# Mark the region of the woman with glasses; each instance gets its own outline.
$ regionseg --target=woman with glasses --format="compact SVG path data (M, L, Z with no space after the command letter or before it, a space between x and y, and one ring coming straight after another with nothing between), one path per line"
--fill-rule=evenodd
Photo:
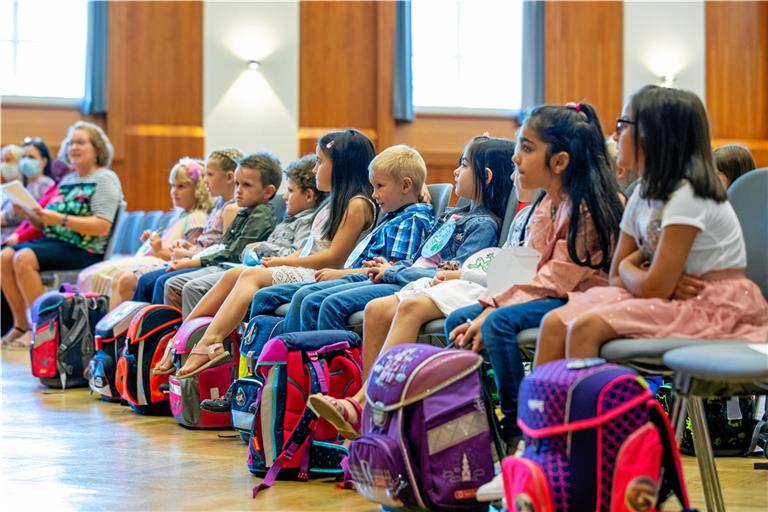
M79 121L69 128L67 151L68 157L75 170L60 181L58 193L45 208L38 207L33 210L35 221L44 233L41 238L2 250L2 275L0 279L3 293L13 313L14 327L2 340L3 345L25 345L31 337L26 312L36 298L45 291L40 278L40 271L81 269L102 260L108 243L112 225L122 196L121 184L116 174L110 168L113 152L111 143L101 128L91 123Z

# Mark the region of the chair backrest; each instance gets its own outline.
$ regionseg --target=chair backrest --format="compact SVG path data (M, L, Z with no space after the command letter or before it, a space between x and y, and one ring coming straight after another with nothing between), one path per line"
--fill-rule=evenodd
M427 186L427 188L432 199L433 213L435 218L438 218L443 213L447 206L453 190L453 185L449 183L442 183L440 184L431 184Z
M514 189L511 189L504 216L499 237L499 246L503 245L507 239L510 228L517 211L518 203L517 195Z
M747 256L747 263L746 276L760 287L764 296L768 299L768 168L761 168L746 173L733 182L728 190L728 197L739 219L745 241Z
M176 217L177 213L176 209L171 209L170 211L164 212L160 218L159 222L157 224L157 228L164 230L169 227L172 220Z
M110 232L110 237L106 249L105 248L104 260L109 259L113 253L119 237L121 228L125 225L125 211L127 207L127 204L125 200L121 200L118 206Z
M278 193L270 200L270 204L272 204L275 209L276 217L278 223L282 222L285 218L287 206L282 193Z
M133 227L132 231L129 235L127 251L128 254L134 254L141 245L140 236L145 230L154 229L162 214L160 210L144 212L143 213Z
M144 211L134 211L130 212L125 212L122 217L123 221L119 223L118 230L113 236L114 242L114 246L112 249L112 254L130 254L131 241L131 237L136 229L141 217L144 215Z

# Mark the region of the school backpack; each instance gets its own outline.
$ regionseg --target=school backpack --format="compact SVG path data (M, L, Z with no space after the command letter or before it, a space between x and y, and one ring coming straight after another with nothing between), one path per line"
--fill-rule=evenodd
M230 406L230 411L232 427L237 431L240 437L244 442L248 443L250 438L258 395L264 382L260 376L250 375L238 379L232 384Z
M87 386L87 380L84 376L84 371L95 351L94 338L94 329L97 323L108 311L109 298L104 295L90 293L86 294L52 291L43 294L35 300L31 308L31 317L33 325L33 342L30 348L31 366L32 374L48 387L62 389Z
M493 479L496 448L487 400L484 396L479 369L483 359L473 351L445 349L423 344L403 344L380 355L369 374L361 427L361 436L351 443L348 464L349 477L359 493L383 506L384 510L424 509L433 510L488 510L488 505L476 501L477 488Z
M744 397L720 398L704 399L704 409L708 431L714 456L741 456L750 455L759 447L765 449L768 444L768 416L765 410L759 410L760 397ZM680 446L681 453L688 455L695 455L691 422L690 417L686 417L682 440ZM671 385L665 383L656 391L656 397L669 415L673 401Z
M172 374L169 379L170 389L170 405L172 414L180 425L190 428L231 428L231 415L227 412L213 412L200 408L201 400L218 398L224 395L237 375L238 359L238 348L240 337L237 332L233 332L222 341L223 347L230 355L218 363L189 378L181 379ZM187 321L180 327L174 339L174 360L177 368L181 368L189 357L191 351L204 334L213 319L212 317L199 317Z
M131 320L125 340L125 344L117 363L116 378L117 388L122 398L136 413L151 415L170 415L168 394L160 390L160 386L168 382L168 375L153 375L150 370L161 360L167 345L182 322L181 311L174 306L151 304L140 310Z
M316 393L324 393L337 398L352 396L360 389L362 382L360 339L355 333L341 330L327 330L284 334L270 340L263 348L256 364L256 376L263 380L263 387L259 390L249 445L248 468L253 474L264 477L262 483L253 488L253 496L272 485L278 476L306 480L311 476L339 476L343 474L340 462L347 453L337 432L326 420L317 418L307 405L309 396Z
M244 331L240 345L240 358L238 372L238 377L242 377L254 375L254 368L257 361L258 357L267 341L283 333L284 318L280 317L265 315L257 315L251 318Z
M132 319L139 311L149 304L145 302L126 301L107 314L95 326L95 346L96 352L89 362L87 371L88 383L91 390L99 395L100 399L109 402L118 402L122 400L117 386L116 377L117 362L125 345L125 339Z
M521 457L510 456L501 461L505 498L509 510L547 512L576 510L581 511L655 511L673 491L685 511L690 509L674 435L666 416L641 377L628 368L607 363L601 358L560 360L539 366L520 384L518 422L525 436L525 450Z

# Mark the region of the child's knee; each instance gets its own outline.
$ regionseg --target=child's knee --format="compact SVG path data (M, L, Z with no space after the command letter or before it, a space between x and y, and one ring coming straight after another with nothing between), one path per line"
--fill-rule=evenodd
M564 338L567 331L566 325L561 318L556 312L552 311L543 316L541 324L542 335L551 336L562 337Z

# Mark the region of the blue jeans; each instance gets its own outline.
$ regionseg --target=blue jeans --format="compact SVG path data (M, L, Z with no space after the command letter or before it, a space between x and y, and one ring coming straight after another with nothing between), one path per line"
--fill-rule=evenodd
M350 284L371 284L366 276L362 274L352 274L336 280L320 282L304 286L296 293L291 301L290 308L286 316L286 329L290 328L296 331L313 331L318 329L318 316L323 301L328 297Z
M518 407L518 393L520 384L524 376L523 363L517 343L517 334L523 330L538 327L543 317L550 311L565 304L566 299L554 298L546 298L496 309L486 317L481 329L487 355L493 367L497 386L499 392L502 412L504 416L501 423L506 439L521 432L516 423ZM446 334L462 323L477 317L486 308L478 303L455 311L448 316L445 324Z
M251 307L249 317L252 318L258 315L274 315L275 310L284 304L289 303L296 292L307 284L303 283L286 283L288 284L275 285L260 289L252 296ZM286 329L285 332L294 332Z
M400 290L402 286L391 284L373 284L368 281L348 283L331 289L332 294L325 297L319 303L310 295L301 307L302 328L313 327L318 330L333 329L347 329L349 317L356 312L364 310L367 304L374 299L389 296Z
M175 276L198 270L200 268L182 269L171 272L166 272L165 268L149 272L141 276L138 281L132 300L135 301L150 302L154 304L164 304L164 287L166 281Z

